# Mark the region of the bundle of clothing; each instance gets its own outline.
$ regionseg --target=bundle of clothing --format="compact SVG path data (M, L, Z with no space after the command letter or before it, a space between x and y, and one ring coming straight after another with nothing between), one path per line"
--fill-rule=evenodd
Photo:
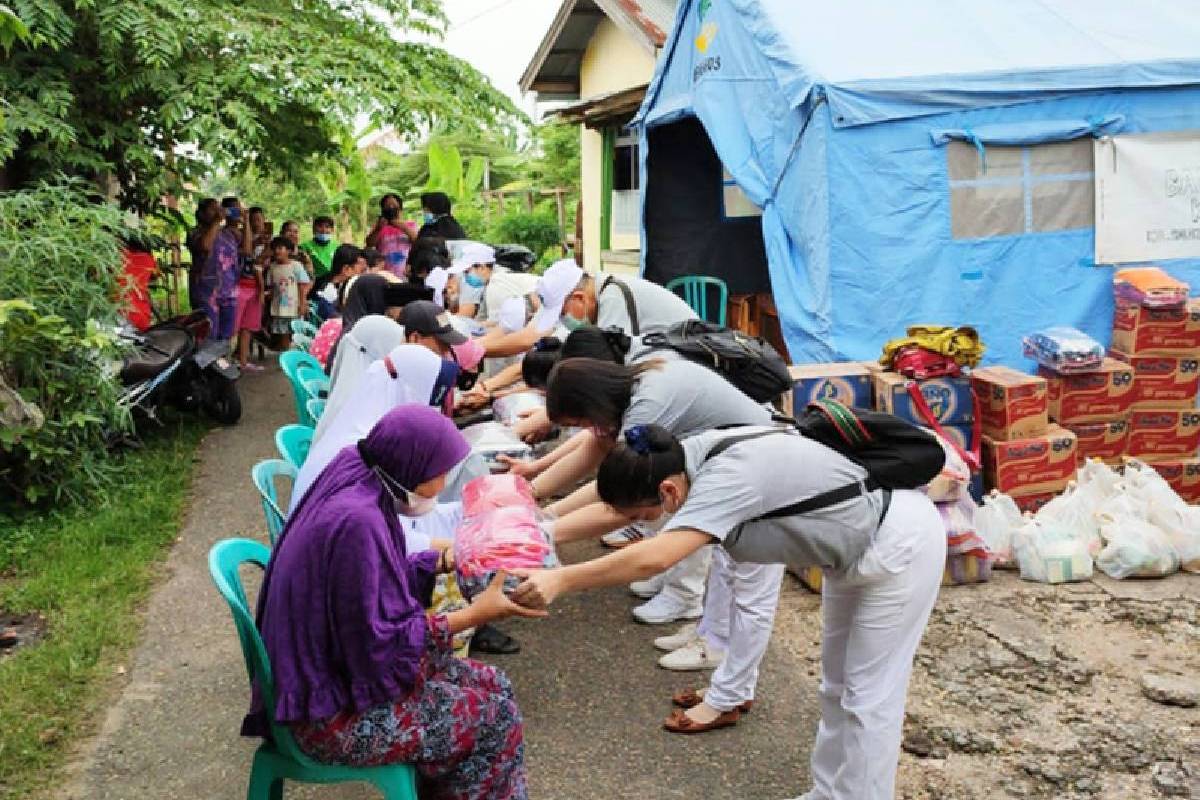
M1114 294L1117 301L1156 309L1179 308L1187 303L1190 290L1189 284L1172 277L1158 267L1125 268L1114 275Z
M509 573L505 589L512 590L520 581L510 573L516 569L547 568L557 566L558 562L546 521L533 496L532 488L523 477L507 474L480 477L467 484L463 493L463 522L459 527L454 540L454 558L459 588L469 600L484 591L499 571Z
M978 366L986 349L975 329L968 326L955 327L931 325L909 326L904 337L889 341L884 347L880 362L884 368L901 374L911 379L920 380L947 376L956 377L962 374L963 368L973 368Z
M1041 365L1061 374L1071 374L1097 371L1101 367L1105 354L1105 349L1099 342L1075 328L1063 326L1056 326L1037 331L1024 338L1023 343L1025 356L1036 361Z

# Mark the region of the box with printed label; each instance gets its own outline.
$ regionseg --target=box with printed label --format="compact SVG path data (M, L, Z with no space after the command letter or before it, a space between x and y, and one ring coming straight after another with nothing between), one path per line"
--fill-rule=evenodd
M1149 462L1145 463L1161 475L1176 493L1186 502L1190 504L1200 503L1200 457Z
M871 408L873 383L870 371L860 362L844 363L806 364L789 367L794 382L793 399L793 410L798 413L803 411L809 404L818 400L834 400L848 406L860 408Z
M1194 457L1200 449L1200 411L1193 409L1160 408L1135 410L1130 416L1130 436L1127 454L1132 457L1150 461Z
M1200 349L1200 298L1192 298L1184 308L1150 308L1119 300L1115 307L1112 340L1112 349L1135 355L1187 355Z
M966 377L955 378L943 377L916 382L934 417L943 424L969 423L974 421L974 408L970 380ZM922 425L928 424L915 409L907 388L910 379L894 372L880 372L875 374L875 402L877 410L892 414L915 424Z
M1126 415L1132 407L1134 395L1134 372L1130 365L1112 358L1106 358L1098 371L1065 375L1041 367L1038 374L1047 380L1049 415L1052 420L1061 424L1082 422L1105 421Z
M1133 409L1173 407L1183 409L1195 407L1197 396L1200 392L1200 350L1184 356L1132 355L1114 350L1109 354L1133 367L1134 377Z
M995 366L977 369L971 375L970 380L980 403L980 413L983 433L993 439L1006 440L1025 438L1043 433L1048 425L1048 393L1047 382L1044 378L1030 375L1008 367Z
M1056 425L1050 425L1044 435L1018 440L1000 441L984 436L983 441L984 473L988 488L1012 495L1019 494L1027 495L1060 490L1076 474L1076 437L1072 432Z
M1077 459L1081 465L1088 459L1097 459L1112 465L1119 465L1127 452L1130 434L1130 425L1128 419L1124 417L1108 421L1069 424L1064 426L1077 436Z

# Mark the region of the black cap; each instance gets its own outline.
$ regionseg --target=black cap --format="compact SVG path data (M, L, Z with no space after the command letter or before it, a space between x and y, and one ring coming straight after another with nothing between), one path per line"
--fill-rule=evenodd
M409 303L403 309L402 320L406 333L411 332L434 337L443 344L450 346L461 344L467 341L467 337L460 333L451 325L449 312L432 302L422 300Z

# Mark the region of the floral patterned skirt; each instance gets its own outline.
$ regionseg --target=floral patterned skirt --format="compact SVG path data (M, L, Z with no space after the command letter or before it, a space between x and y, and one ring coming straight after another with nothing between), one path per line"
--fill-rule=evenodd
M359 766L412 763L423 778L423 796L440 800L527 800L524 760L523 723L508 679L492 666L453 656L451 635L445 616L429 616L430 634L416 685L406 698L357 713L342 712L327 721L292 724L292 733L300 749L320 763Z

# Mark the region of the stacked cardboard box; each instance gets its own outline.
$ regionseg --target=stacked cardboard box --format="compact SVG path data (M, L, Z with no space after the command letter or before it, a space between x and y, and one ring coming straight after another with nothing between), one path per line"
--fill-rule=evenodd
M1130 430L1130 417L1135 395L1135 375L1129 364L1113 358L1106 358L1099 369L1092 372L1064 375L1043 367L1038 373L1047 380L1049 391L1049 413L1052 420L1077 435L1077 460L1082 463L1089 458L1096 458L1113 465L1119 465L1127 452Z

